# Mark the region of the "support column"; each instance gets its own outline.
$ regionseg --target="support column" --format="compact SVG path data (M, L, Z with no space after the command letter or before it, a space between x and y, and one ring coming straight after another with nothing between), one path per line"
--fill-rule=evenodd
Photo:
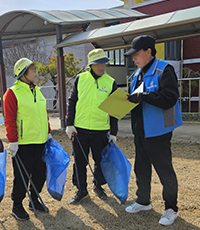
M63 48L57 48L57 63L58 81L59 99L59 111L61 123L61 130L65 130L65 125L66 107L66 92L65 77L64 60L63 52ZM60 25L56 25L56 34L57 44L61 42L62 40L62 26Z
M5 68L3 58L3 50L1 36L0 39L0 91L1 103L3 114L4 116L3 103L3 96L7 89L6 84Z
M182 80L183 76L183 61L184 57L183 56L183 40L181 40L181 57L180 72L180 77ZM183 104L182 97L182 89L183 85L181 83L185 82L183 81L184 82L180 81L180 103L179 101L180 105L181 113L182 111L182 102Z

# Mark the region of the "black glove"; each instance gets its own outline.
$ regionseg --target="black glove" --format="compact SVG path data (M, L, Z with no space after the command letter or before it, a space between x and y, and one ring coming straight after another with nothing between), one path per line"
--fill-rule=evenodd
M147 97L148 93L144 92L142 93L136 93L129 95L128 94L127 100L128 100L133 103L139 103L145 99Z
M128 95L127 100L133 103L140 103L142 100L142 93L133 93L135 94Z
M4 151L4 147L1 139L0 140L0 153Z

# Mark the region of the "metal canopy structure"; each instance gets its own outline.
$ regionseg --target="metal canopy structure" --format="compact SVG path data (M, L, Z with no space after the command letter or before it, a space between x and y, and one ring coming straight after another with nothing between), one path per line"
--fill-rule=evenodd
M62 11L41 11L37 10L23 11L25 10L17 11L12 11L4 14L0 16L0 95L2 104L3 106L3 95L6 90L6 81L4 64L3 60L2 41L29 38L34 38L42 36L56 35L56 45L62 41L62 35L65 34L75 33L85 31L92 22L115 22L124 19L137 19L149 16L140 12L128 9L118 8L120 9L85 10L85 11L80 10ZM60 100L59 101L61 125L61 129L65 129L66 101L65 77L64 66L63 47L57 47L57 62L58 76L59 96Z
M183 10L180 10L173 12L140 20L136 20L132 22L122 24L107 28L107 27L75 34L70 35L65 38L61 43L54 47L63 47L81 44L86 43L93 43L94 47L104 48L105 50L121 48L129 47L133 38L139 35L146 34L153 36L156 40L156 42L164 42L173 40L189 38L193 37L200 36L200 6L196 7Z
M120 8L118 9L111 9L93 10L89 10L81 11L83 10L60 11L41 11L37 10L25 11L13 11L3 14L0 18L0 28L2 40L12 40L17 39L44 36L55 35L56 33L55 25L62 25L62 33L71 33L80 32L86 30L89 24L93 22L104 21L113 21L132 18L138 18L147 17L148 15L141 13L137 11L126 9Z

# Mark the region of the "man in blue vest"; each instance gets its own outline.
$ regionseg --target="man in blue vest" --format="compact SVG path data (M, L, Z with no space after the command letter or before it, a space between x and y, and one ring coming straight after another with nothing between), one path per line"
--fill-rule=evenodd
M94 49L88 53L88 62L87 71L78 75L74 82L71 94L68 100L68 105L66 121L66 132L70 140L72 139L73 151L75 158L72 182L78 189L76 195L71 199L70 204L78 204L85 198L88 196L87 185L87 178L86 169L89 151L91 150L94 161L94 184L93 191L97 194L99 198L104 200L108 198L101 185L106 184L100 165L101 157L101 153L104 147L111 141L116 142L116 135L118 130L117 119L108 115L107 113L99 109L98 106L112 93L117 89L117 85L114 79L105 72L106 65L111 59L106 57L105 52L101 49ZM78 139L84 151L83 153L78 142ZM109 140L107 137L109 131L110 133ZM73 138L75 132L77 136ZM84 158L84 152L86 156Z
M172 137L172 131L177 127L183 124L178 99L178 89L177 78L174 69L167 61L159 60L155 57L156 53L155 44L155 40L153 37L146 35L142 35L133 39L130 50L124 55L127 56L133 55L133 60L138 68L131 85L130 94L127 99L128 100L133 103L140 103L131 113L132 130L134 135L134 140L136 148L136 153L134 170L136 175L136 179L138 188L136 193L137 197L136 202L126 208L126 212L131 213L136 213L140 211L147 211L153 208L152 207L150 197L151 186L152 164L155 169L163 186L163 198L165 202L165 211L160 220L159 223L163 225L169 225L173 223L177 217L177 213L178 209L177 204L177 199L178 185L176 176L172 164L172 159L171 146L170 142ZM142 82L144 85L143 92L139 93L134 93L134 91Z

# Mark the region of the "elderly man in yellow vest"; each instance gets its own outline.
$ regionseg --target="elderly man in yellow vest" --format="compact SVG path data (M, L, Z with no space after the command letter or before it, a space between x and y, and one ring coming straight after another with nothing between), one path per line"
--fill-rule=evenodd
M106 64L112 59L107 58L103 50L101 49L93 49L88 55L88 68L86 72L80 74L75 80L71 94L68 100L68 106L66 120L66 131L70 140L72 139L73 151L75 158L72 182L78 189L78 191L74 197L70 201L71 204L77 204L81 202L83 198L88 197L86 167L88 163L81 150L76 138L72 138L76 133L87 158L90 150L91 149L93 160L94 158L94 175L95 179L93 180L94 184L93 191L97 194L100 199L107 199L107 195L101 185L106 184L106 182L101 170L100 164L101 158L101 152L108 142L112 141L115 142L118 129L117 119L108 115L107 113L99 109L98 106L112 93L117 89L117 85L114 79L105 72ZM109 140L107 137L109 131L110 133Z

